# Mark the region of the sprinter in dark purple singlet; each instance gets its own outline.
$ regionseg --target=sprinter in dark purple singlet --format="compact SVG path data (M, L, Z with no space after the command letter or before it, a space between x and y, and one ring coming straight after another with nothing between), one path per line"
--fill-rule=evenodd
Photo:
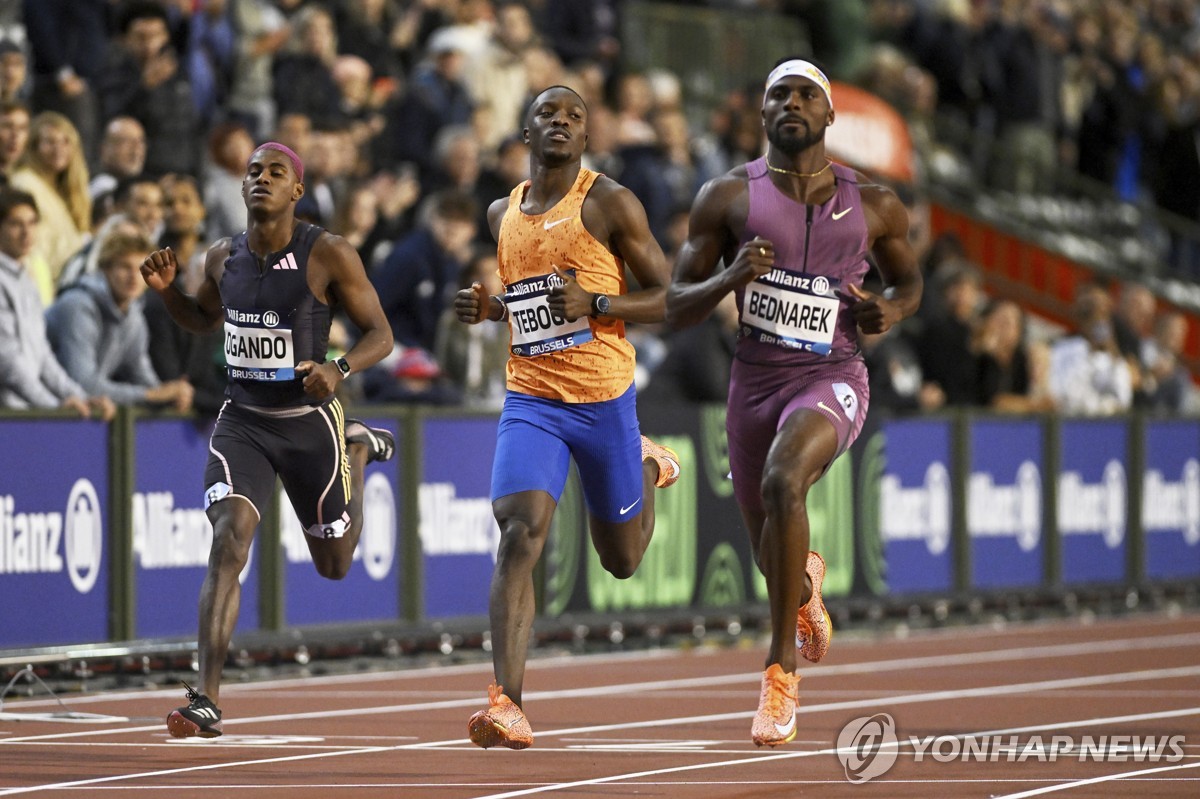
M207 253L204 280L193 297L182 292L175 281L178 265L170 247L151 254L142 265L143 278L162 298L174 321L185 329L203 334L223 327L228 378L227 395L211 438L205 474L205 508L214 530L208 569L200 597L199 651L200 691L187 687L189 704L168 714L167 727L173 737L216 737L222 734L221 711L217 708L221 674L240 604L239 575L247 561L255 529L273 493L277 474L304 529L314 563L321 576L339 580L348 572L361 530L363 471L368 460L388 460L395 452L391 434L345 417L333 390L348 374L376 363L391 352L393 334L355 248L343 239L294 218L295 205L304 192L302 162L287 146L269 141L255 150L247 164L241 191L249 214L246 232L216 242ZM344 357L326 360L332 307L341 306L363 335Z
M667 320L675 326L694 325L710 313L726 293L736 292L741 317L728 401L727 426L733 482L755 555L768 586L772 635L752 737L757 745L777 746L795 738L798 694L797 654L816 663L827 651L832 628L820 594L826 565L810 547L807 492L861 431L868 404L867 373L856 334L883 332L917 310L923 282L909 242L907 211L893 192L826 158L824 134L835 118L829 82L819 68L798 58L781 61L768 76L761 114L769 143L767 154L705 184L691 211L688 241L681 250L667 299ZM861 289L870 251L888 288L883 296Z

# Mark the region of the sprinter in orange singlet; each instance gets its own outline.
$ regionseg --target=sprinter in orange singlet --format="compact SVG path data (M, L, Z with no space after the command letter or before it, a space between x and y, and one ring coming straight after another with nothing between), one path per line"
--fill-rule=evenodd
M507 394L500 421L490 497L501 536L489 601L495 682L489 689L489 707L474 714L467 725L471 741L480 746L525 749L534 739L521 706L526 653L535 610L533 574L574 456L589 510L591 537L604 567L618 579L632 576L650 541L654 524L653 490L674 484L680 469L676 454L640 435L635 406L634 349L625 337L625 322L661 322L669 273L662 251L649 230L644 209L633 193L609 178L581 167L586 141L587 106L574 90L554 85L537 96L528 110L523 135L530 148L531 178L491 205L487 216L498 245L499 274L505 286L504 296L488 296L479 282L457 294L454 306L462 322L502 321L510 325L511 353L507 371ZM628 292L624 267L628 266L641 289Z

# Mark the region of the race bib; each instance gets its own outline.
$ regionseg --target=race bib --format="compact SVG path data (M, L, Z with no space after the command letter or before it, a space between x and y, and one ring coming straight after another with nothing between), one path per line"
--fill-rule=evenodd
M296 379L292 329L278 327L280 320L278 314L272 311L262 312L250 312L227 308L224 329L224 350L229 378L233 380L286 381Z
M803 275L780 269L775 269L747 285L743 299L741 321L747 332L762 342L792 349L797 349L824 355L830 353L840 304L827 277Z
M584 316L571 323L551 311L548 300L549 288L563 283L557 275L551 274L527 279L508 286L504 298L509 310L512 336L511 350L514 355L528 357L559 351L585 343L593 338L588 317ZM574 274L574 270L569 270L569 274Z

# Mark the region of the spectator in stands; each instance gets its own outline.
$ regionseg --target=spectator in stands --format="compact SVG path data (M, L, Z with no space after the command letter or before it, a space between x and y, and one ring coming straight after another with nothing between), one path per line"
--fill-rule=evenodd
M589 137L583 159L583 165L587 168L613 177L620 176L624 167L622 159L617 149L617 122L615 113L606 105L601 103L593 106L589 105L588 132ZM537 85L555 85L554 83Z
M471 194L475 193L481 172L481 143L473 128L468 125L454 125L443 128L433 142L433 161L434 169L427 184L424 188L427 195L447 188Z
M318 129L344 123L341 108L341 94L333 75L333 69L337 54L337 42L332 16L324 7L317 5L304 5L294 17L292 38L282 52L276 56L273 68L274 97L278 114L301 113L307 115Z
M421 192L415 165L402 163L396 170L379 170L369 179L369 185L376 198L377 221L363 245L363 250L370 254L371 261L367 264L369 275L376 269L393 249L395 242L406 236L415 226L415 210L421 198Z
M336 28L339 54L357 56L366 61L377 78L393 82L402 77L404 71L396 46L402 33L401 27L403 15L397 4L380 0L349 0L339 6ZM416 7L423 4L409 4Z
M944 267L967 261L967 254L961 239L954 232L943 232L931 241L922 258L922 273L927 286L940 286ZM925 291L916 317L922 321L933 318L937 318L945 314L941 293L937 291Z
M223 347L224 335L222 330L197 335L184 330L171 318L161 297L157 292L146 292L143 310L149 333L149 356L157 377L163 381L186 379L194 388L193 410L206 416L215 416L224 400L226 373ZM167 204L163 232L158 241L159 247L169 247L174 251L178 266L175 282L183 293L194 295L203 279L207 248L204 217L205 211L195 179L185 175L168 175L161 181Z
M1182 412L1193 412L1197 409L1196 392L1190 373L1181 360L1188 329L1188 318L1180 311L1169 311L1154 319L1152 338L1143 345L1142 360L1146 365L1147 378L1148 408L1155 411Z
M504 0L497 4L495 27L488 41L479 55L468 63L464 77L474 102L487 107L490 113L490 123L484 131L483 149L491 150L498 146L504 138L520 131L523 126L522 116L530 90L530 86L523 58L524 51L536 42L536 30L528 7L523 3L512 0Z
M1037 393L1026 343L1025 318L1020 306L1009 300L993 300L983 307L974 335L973 348L977 355L977 402L980 406L1002 412L1025 413L1054 410L1053 400L1047 395Z
M370 65L367 61L356 56L342 55L337 57L333 65L332 74L339 91L341 117L348 126L352 141L360 156L374 151L374 140L386 128L386 119L382 112L383 107L391 98L391 90L380 90L374 80Z
M0 407L12 409L69 409L86 418L93 415L108 421L115 415L115 405L106 396L90 396L60 365L46 336L46 326L41 297L25 265L35 246L38 214L33 196L15 189L0 186Z
M289 147L303 158L311 150L313 133L313 124L311 118L305 114L297 112L289 112L279 116L278 123L271 140L282 143Z
M19 45L12 41L5 39L0 42L0 102L29 102L28 62L25 53Z
M943 298L944 314L925 321L917 340L917 350L924 380L935 384L944 392L946 404L954 406L974 405L978 395L977 385L976 360L971 350L972 329L975 323L978 307L983 297L980 273L975 266L966 262L961 262L951 267L946 267L937 288Z
M239 33L231 12L230 5L236 5L238 0L207 0L196 4L185 25L187 40L184 46L185 60L185 71L199 120L215 119L223 112L234 77L234 69L237 62Z
M55 112L42 112L32 119L29 144L10 178L11 185L33 195L40 215L39 238L35 255L43 258L47 274L42 278L35 277L43 291L50 287L50 294L42 297L47 306L53 299L53 288L68 258L80 248L91 229L91 201L88 192L88 170L78 133L68 118Z
M164 214L162 188L157 181L149 177L136 177L121 181L114 193L115 201L113 213L109 215L82 248L69 258L58 278L56 289L57 294L75 284L83 275L94 273L99 270L99 257L106 239L120 232L130 235L140 235L154 241L160 233Z
M639 389L638 400L650 403L725 403L727 399L734 349L738 328L738 312L735 297L731 292L719 302L712 313L699 324L674 332L666 342L667 351L652 372L645 392ZM639 361L642 351L638 350Z
M475 187L474 196L480 209L479 228L479 235L489 237L486 241L480 240L480 244L489 245L493 243L486 220L486 210L492 201L508 194L516 186L529 178L529 148L520 135L514 135L502 140L490 165L484 168Z
M1001 3L997 20L988 33L996 60L995 68L1003 79L994 89L992 100L997 126L997 140L990 167L990 180L993 186L1023 194L1046 194L1054 188L1058 153L1057 138L1062 129L1059 93L1063 80L1063 60L1068 44L1065 28L1066 21L1047 8L1026 11L1012 3Z
M155 241L161 232L164 212L164 197L160 182L147 174L120 180L114 193L114 212L123 214L140 226L147 237Z
M1092 54L1086 65L1092 72L1092 88L1089 101L1083 106L1077 135L1078 171L1088 177L1101 182L1121 195L1122 199L1133 200L1131 181L1136 179L1137 168L1131 161L1139 153L1138 130L1142 120L1144 96L1134 58L1137 23L1132 15L1119 12L1113 16L1100 44L1099 52Z
M30 125L30 112L25 104L14 101L0 103L0 185L6 184L19 159L24 152L29 139Z
M506 391L506 374L509 355L509 332L505 325L465 325L458 321L455 311L451 306L444 311L439 322L435 341L434 358L446 379L468 407L498 410L502 407ZM482 284L489 295L503 295L504 287L499 277L496 248L478 248L471 257L458 282L457 289L467 289L475 282Z
M238 32L237 49L228 96L227 112L230 120L239 122L246 127L256 142L267 137L275 126L277 116L273 96L272 68L274 56L288 42L291 30L284 15L270 0L232 0L229 11L234 30Z
M1159 151L1158 162L1164 166L1157 171L1154 192L1155 199L1161 207L1194 223L1200 221L1200 147L1196 146L1200 138L1200 65L1188 59L1177 59L1174 69L1160 85L1158 97L1160 111L1166 122ZM1176 229L1170 229L1171 249L1169 262L1173 271L1181 277L1200 280L1200 241Z
M937 383L924 380L913 337L904 324L894 326L882 334L858 334L867 367L872 410L878 409L898 413L907 413L921 411L936 411L945 405L945 394Z
M410 81L408 90L398 102L388 109L388 127L381 138L391 145L382 155L384 165L392 165L406 161L420 164L423 179L434 167L431 157L431 146L438 132L445 126L471 123L475 107L464 82L464 57L457 42L448 36L435 37L430 42L429 59L417 68Z
M106 17L112 4L103 0L22 0L22 16L28 35L34 78L34 88L30 108L39 111L55 111L67 117L78 133L89 161L94 155L98 139L99 113L98 86L104 69L109 43Z
M209 135L207 163L204 172L202 195L207 212L207 234L210 241L235 235L245 229L245 205L241 193L241 185L245 170L245 166L253 152L255 144L246 128L241 123L231 122L216 125Z
M335 223L337 210L348 184L348 171L353 149L350 145L350 138L347 128L318 130L311 135L307 153L304 157L305 169L305 193L296 205L296 218L330 229Z
M619 24L617 13L618 0L556 0L545 4L541 24L541 30L561 61L569 66L581 61L595 62L602 66L606 75L611 74L622 49L618 40ZM549 84L535 82L531 85L541 86Z
M418 228L399 242L371 277L398 344L408 347L419 347L431 353L434 349L438 322L445 310L451 307L458 286L460 275L471 255L471 245L476 236L477 210L474 199L470 195L450 190L435 194L425 200L419 213L420 221Z
M131 115L143 125L147 142L145 171L156 177L171 172L195 173L199 163L202 129L186 77L179 64L180 56L172 44L167 13L162 5L152 0L132 0L120 12L118 26L119 36L105 69L100 93L104 119Z
M146 287L140 272L142 262L153 250L153 243L144 236L114 235L104 241L99 260L99 272L85 276L62 294L46 312L47 333L56 355L70 376L91 394L105 394L119 404L166 404L181 412L190 411L194 391L185 378L161 383L153 370L148 351L149 341L141 300Z
M359 254L369 276L373 270L373 260L370 252L367 248L371 235L379 221L378 206L378 198L369 183L359 182L351 187L344 202L339 206L337 217L331 231L343 237Z
M1113 330L1118 350L1129 365L1133 381L1134 407L1144 407L1149 404L1153 380L1146 370L1142 357L1145 345L1153 339L1155 314L1157 303L1153 293L1144 284L1134 281L1129 281L1122 284L1113 316Z
M1052 345L1050 355L1050 392L1059 410L1067 414L1102 415L1124 412L1132 407L1133 382L1128 364L1118 350L1113 330L1112 301L1107 291L1099 284L1087 283L1079 288L1071 310L1076 333L1059 339Z
M114 200L113 195L119 182L143 174L146 156L146 136L140 122L129 116L118 116L108 122L101 142L98 170L90 181L89 190L93 205L93 225L97 225L113 211Z

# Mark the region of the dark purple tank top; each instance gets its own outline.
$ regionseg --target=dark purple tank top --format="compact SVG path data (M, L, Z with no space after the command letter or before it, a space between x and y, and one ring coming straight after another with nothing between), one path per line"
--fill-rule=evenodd
M237 403L269 407L284 407L324 403L304 393L303 377L296 374L293 367L302 360L325 361L331 324L331 309L314 296L307 283L307 268L312 247L323 232L323 228L299 222L287 247L260 260L249 249L245 231L234 237L219 288L225 312L225 353L228 377L227 396Z
M846 286L860 285L869 268L867 257L867 228L855 171L836 163L831 166L835 179L835 194L823 205L804 205L783 194L770 180L764 157L746 164L749 180L749 212L740 246L758 236L773 242L776 269L737 292L741 324L735 356L746 363L798 366L840 361L858 355L857 330L847 299L854 301Z

